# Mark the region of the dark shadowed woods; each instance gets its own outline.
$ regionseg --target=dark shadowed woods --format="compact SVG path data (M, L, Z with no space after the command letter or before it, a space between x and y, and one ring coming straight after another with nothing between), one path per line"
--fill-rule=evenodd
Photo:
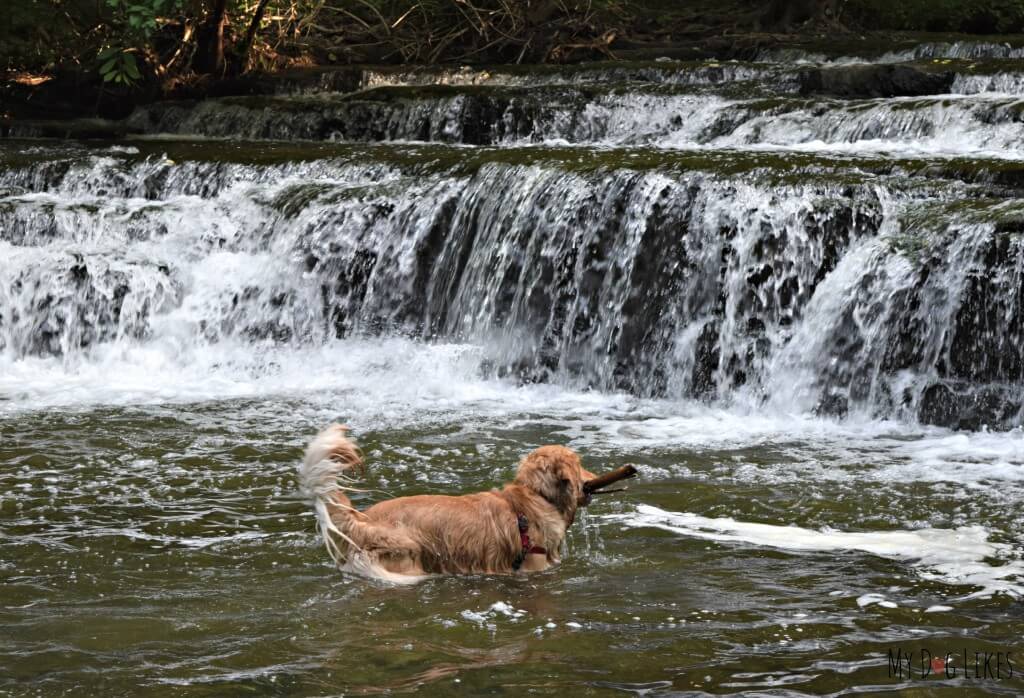
M4 70L6 113L37 107L55 115L89 112L119 115L134 104L164 97L258 92L261 78L281 71L351 64L436 64L564 63L666 56L677 58L748 58L766 46L828 41L893 42L905 31L993 33L1019 32L1024 25L1024 0L942 1L914 0L893 6L881 0L741 0L672 2L668 0L272 0L15 0L5 11L0 30L0 70Z

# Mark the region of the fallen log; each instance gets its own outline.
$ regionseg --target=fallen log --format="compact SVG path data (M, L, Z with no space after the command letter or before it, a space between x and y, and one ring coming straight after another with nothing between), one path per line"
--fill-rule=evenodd
M639 473L634 465L625 465L615 470L593 479L585 482L583 486L585 494L599 494L611 492L601 490L621 480L634 477ZM611 491L622 491L620 489Z

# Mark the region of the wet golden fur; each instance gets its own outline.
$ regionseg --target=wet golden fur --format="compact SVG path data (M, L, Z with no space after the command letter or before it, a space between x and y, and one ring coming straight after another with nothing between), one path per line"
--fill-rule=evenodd
M513 482L497 490L461 496L419 495L386 500L359 512L345 493L353 490L351 473L364 468L362 455L342 425L332 425L319 434L310 445L299 471L302 488L312 498L328 551L336 561L355 571L397 582L410 582L431 574L464 573L513 573L523 552L516 517L524 514L529 524L528 535L532 545L545 548L548 553L526 555L519 570L538 571L558 562L561 543L579 508L590 502L582 484L595 476L583 468L578 454L563 446L542 446L523 458Z

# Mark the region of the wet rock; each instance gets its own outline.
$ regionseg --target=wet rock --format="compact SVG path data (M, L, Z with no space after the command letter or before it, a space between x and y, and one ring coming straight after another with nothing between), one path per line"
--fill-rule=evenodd
M816 414L833 417L844 417L848 414L849 408L849 401L848 397L840 392L828 392L822 396L815 409Z
M708 399L715 397L717 387L715 378L720 358L720 352L718 344L719 326L714 322L708 322L702 329L696 343L695 358L691 380L693 396Z
M922 423L955 429L975 431L985 427L996 429L1011 427L1021 410L1023 403L1019 392L1005 386L972 386L968 384L935 383L924 391L919 402L918 417Z
M948 427L956 424L958 411L958 399L956 395L947 385L939 383L929 386L922 395L918 410L918 418L922 423Z
M1019 236L1024 234L1024 219L1012 218L1014 219L1006 219L998 221L994 224L994 232L997 234L1010 234Z
M1015 382L1024 378L1024 294L1019 270L1024 259L1024 241L1012 231L1012 221L1007 221L995 226L994 232L979 249L975 261L980 273L971 274L965 281L954 322L946 377L978 383Z
M83 118L68 120L15 120L5 127L3 136L14 138L49 138L83 140L114 140L139 131L126 122L94 118Z
M931 95L949 93L956 75L949 71L935 73L904 65L874 64L859 64L857 65L809 68L800 72L800 93L804 95L821 95L848 98L866 98Z
M127 129L149 133L170 133L282 140L294 139L315 140L338 139L353 141L414 140L485 145L509 137L525 137L532 134L541 111L547 107L535 101L524 100L518 91L473 90L457 91L443 86L439 88L403 88L382 87L348 96L333 96L329 99L301 97L233 97L200 101L169 101L138 107L124 124Z

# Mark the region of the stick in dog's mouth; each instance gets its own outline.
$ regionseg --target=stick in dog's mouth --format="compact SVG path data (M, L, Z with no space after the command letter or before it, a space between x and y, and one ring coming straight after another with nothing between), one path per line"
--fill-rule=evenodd
M608 490L602 489L622 480L634 477L639 473L634 465L625 465L615 470L588 481L583 484L583 490L588 495L602 494L622 491L626 488L621 488L613 490Z

